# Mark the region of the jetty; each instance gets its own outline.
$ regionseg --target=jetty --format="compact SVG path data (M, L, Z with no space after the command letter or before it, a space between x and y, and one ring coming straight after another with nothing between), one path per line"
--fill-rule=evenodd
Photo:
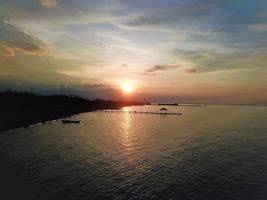
M159 103L155 105L162 106L191 106L202 107L206 107L207 105L207 103Z
M165 111L159 110L149 110L145 111L137 110L138 111L132 110L97 110L93 112L104 113L117 113L134 114L141 114L158 115L182 115L182 113L178 111L167 111L163 110Z

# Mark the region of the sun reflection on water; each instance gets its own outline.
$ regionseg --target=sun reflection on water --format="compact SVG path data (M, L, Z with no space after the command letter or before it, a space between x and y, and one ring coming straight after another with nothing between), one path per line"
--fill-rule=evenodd
M123 131L123 136L125 140L126 143L130 142L128 141L129 137L129 133L131 126L130 114L127 112L125 112L123 115L122 125ZM130 110L126 110L124 111L129 111Z
M130 108L128 107L123 107L122 110L125 111L129 112L130 110Z

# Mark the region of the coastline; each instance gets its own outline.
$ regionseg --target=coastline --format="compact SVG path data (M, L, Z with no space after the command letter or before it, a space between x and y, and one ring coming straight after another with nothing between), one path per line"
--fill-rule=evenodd
M91 109L74 112L67 113L63 114L53 114L53 116L48 115L47 117L41 118L37 116L39 115L35 115L35 117L27 120L16 121L16 123L8 123L8 125L6 125L7 123L5 122L12 120L13 120L14 115L13 117L5 118L7 119L3 121L3 119L6 117L1 114L0 115L0 121L1 119L0 128L0 134L3 133L15 130L32 127L33 126L43 124L50 123L54 121L62 120L62 119L74 116L82 113L91 112L99 110L103 110L100 108L98 109ZM115 109L113 110L119 109L126 106L123 106L119 107L108 107L102 108L105 109ZM16 115L19 113L14 113L12 114ZM21 114L22 113L18 114L21 115ZM132 105L127 105L130 106Z
M45 123L50 121L62 119L68 117L85 112L89 112L104 109L119 109L126 106L137 105L143 105L143 103L139 102L114 101L110 100L99 100L101 99L90 100L75 96L56 95L46 96L26 93L7 91L5 92L0 92L0 133L20 128L26 128L32 125L40 123Z

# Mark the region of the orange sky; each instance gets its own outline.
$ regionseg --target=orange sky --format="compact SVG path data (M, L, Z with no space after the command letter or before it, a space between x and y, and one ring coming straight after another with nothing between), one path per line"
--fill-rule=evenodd
M32 87L35 92L45 94L58 93L61 84L63 84L66 94L75 94L90 98L128 99L158 101L205 101L213 103L267 104L266 90L267 82L267 41L267 2L259 0L249 0L241 3L237 1L191 1L181 0L127 1L111 0L108 5L106 1L78 0L74 1L42 0L8 1L0 0L0 89L28 90ZM128 83L134 88L133 93L122 93L121 82Z

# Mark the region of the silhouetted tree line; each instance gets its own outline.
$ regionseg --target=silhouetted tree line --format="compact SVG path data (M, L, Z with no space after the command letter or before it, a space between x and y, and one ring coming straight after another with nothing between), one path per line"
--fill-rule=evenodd
M31 93L23 92L19 92L8 90L6 91L0 92L0 131L21 127L40 122L43 122L55 119L63 118L69 116L83 112L87 112L96 110L101 109L117 109L125 106L134 105L140 105L143 103L137 102L130 102L116 101L96 99L97 100L90 100L86 99L76 96L56 95L44 96Z

